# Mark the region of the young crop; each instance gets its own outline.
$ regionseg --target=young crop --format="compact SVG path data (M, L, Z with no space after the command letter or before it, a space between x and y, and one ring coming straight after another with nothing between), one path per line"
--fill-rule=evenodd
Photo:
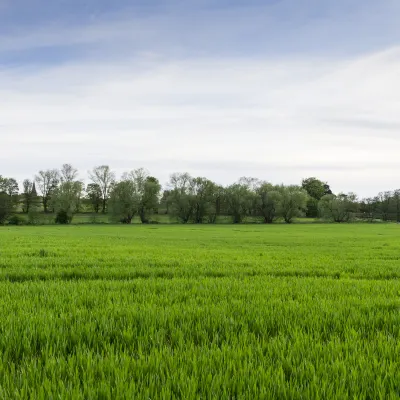
M138 398L227 399L262 398L268 399L399 398L400 362L398 358L400 343L399 231L397 225L309 225L277 226L178 226L13 227L0 229L0 398Z

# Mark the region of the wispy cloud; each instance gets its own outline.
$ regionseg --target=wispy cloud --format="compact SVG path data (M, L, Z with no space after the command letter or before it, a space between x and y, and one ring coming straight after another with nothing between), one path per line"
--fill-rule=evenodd
M296 18L301 51L293 51L294 44L288 41L293 16L284 14L294 2L285 1L249 7L217 8L197 1L200 22L208 16L208 26L181 17L196 13L184 7L160 12L123 16L116 10L106 21L102 15L89 25L46 25L29 33L22 30L0 38L0 122L0 141L4 149L0 164L0 173L21 179L33 175L39 168L55 167L64 162L70 162L78 166L83 175L94 165L108 163L118 171L144 166L165 183L169 174L178 170L209 176L221 183L229 183L244 175L252 175L275 182L295 183L310 175L316 175L330 182L335 190L355 190L362 195L370 195L377 191L400 186L397 175L400 162L397 156L400 96L400 46L372 48L351 54L329 53L312 35L320 33L324 39L322 20L329 31L340 16L339 8L323 9L316 7L313 19L311 6ZM70 45L71 53L61 62L55 62L50 53L10 66L9 61L12 54L36 51L41 47L65 48ZM349 21L364 12L350 6ZM365 2L368 11L376 9L376 3ZM382 21L376 15L368 14L368 21ZM397 5L388 1L384 9L395 9ZM339 43L330 39L331 48L337 48ZM314 44L307 47L306 38L314 40ZM393 32L389 19L387 31Z

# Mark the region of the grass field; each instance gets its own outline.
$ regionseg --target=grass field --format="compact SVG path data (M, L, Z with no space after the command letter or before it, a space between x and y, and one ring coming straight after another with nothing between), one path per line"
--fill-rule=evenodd
M97 213L78 213L73 215L72 225L93 224L112 224L115 222L110 222L110 218L108 214ZM180 223L176 217L162 213L150 215L151 222L155 224L176 224ZM50 213L40 213L37 218L36 225L55 225L56 214ZM247 216L242 223L247 224L263 224L263 217L255 217ZM232 224L232 217L227 215L219 215L216 220L216 224ZM296 223L321 223L324 222L316 218L297 218L293 220ZM15 213L20 221L20 225L30 225L28 215L21 213ZM139 216L135 216L132 221L132 224L138 224L142 225L142 223ZM274 223L284 223L284 220L279 220Z
M0 233L0 398L53 398L94 399L121 398L156 399L161 398L274 399L387 399L400 397L400 226L393 224L370 225L366 224L345 225L300 224L296 225L184 226L84 226L2 227Z

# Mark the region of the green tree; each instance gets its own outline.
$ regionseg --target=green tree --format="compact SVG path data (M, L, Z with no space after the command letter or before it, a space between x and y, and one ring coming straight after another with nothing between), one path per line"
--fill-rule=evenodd
M5 193L12 198L15 198L19 193L19 187L17 181L13 178L2 178L0 175L0 191Z
M134 183L132 180L129 179L118 182L114 185L110 194L109 203L109 209L110 219L114 222L121 222L127 224L131 224L132 220L138 211L140 198Z
M181 223L187 223L192 220L194 211L193 188L193 178L187 173L175 173L171 175L169 183L168 206L171 215L175 216Z
M59 173L57 169L50 170L44 170L46 171L41 170L35 177L35 181L36 183L42 198L43 208L45 213L47 213L52 194L56 190L59 183Z
M208 209L208 222L211 223L216 223L217 221L217 217L222 214L221 213L223 205L223 202L225 190L221 185L218 185L214 184L214 186L210 201L211 203L210 207Z
M287 186L281 185L278 189L280 194L279 209L279 216L283 218L286 223L292 223L294 218L304 215L307 206L307 202L309 197L306 191L302 187L295 185L291 185Z
M60 179L61 184L67 183L74 184L74 188L77 192L77 201L75 201L76 210L73 212L78 213L81 211L82 199L84 192L84 183L78 179L78 170L70 164L66 163L62 165L59 173Z
M306 216L309 217L314 218L318 217L318 203L322 197L328 194L333 194L328 184L314 177L309 177L311 178L303 179L302 184L302 188L308 193L309 197L307 204L307 209Z
M398 189L393 192L393 202L394 208L396 215L396 221L399 222L400 222L400 189Z
M6 193L4 191L0 191L0 224L4 224L8 218L9 218L13 211L14 207L11 197Z
M169 214L169 208L170 204L168 200L170 195L170 190L164 190L161 197L160 202L160 208L162 208L163 209L165 214Z
M77 181L73 182L65 181L54 190L51 201L51 205L56 213L56 222L62 224L71 222L73 217L76 212L78 203L80 198L80 194L82 190L82 186L81 182Z
M97 185L100 189L102 194L102 213L106 213L107 203L108 199L113 186L115 182L115 174L108 165L104 165L93 168L93 170L89 172L89 176L93 183Z
M264 223L272 223L278 218L281 205L282 196L280 188L267 182L263 182L254 190L257 196L256 203L256 207L259 214L263 217Z
M37 202L35 202L30 205L29 210L27 214L28 218L28 223L31 225L39 225L41 222L42 224L42 216L40 211L41 211L40 207Z
M246 216L250 215L251 210L254 205L255 199L255 194L250 189L248 185L242 182L243 183L238 183L228 186L225 190L225 201L227 208L227 212L232 217L232 221L234 224L243 222Z
M132 182L135 193L135 202L137 202L137 211L142 223L150 223L150 216L158 206L161 187L160 183L156 178L149 175L148 171L142 168L140 168L124 174L123 180L129 180Z
M19 188L17 181L13 178L7 178L0 176L0 192L4 193L4 194L8 195L14 207L18 204Z
M367 221L371 222L379 216L379 210L377 198L373 198L367 198L362 200L359 205L360 207L360 211L362 215L363 219L367 220Z
M78 170L75 168L70 164L63 164L59 174L61 183L71 183L79 180L77 178L78 176Z
M38 200L37 192L36 189L35 182L28 179L23 180L23 192L21 198L22 196L22 208L24 213L29 213L30 210L32 206L37 204Z
M216 218L216 206L217 186L211 181L206 178L201 177L197 177L192 179L191 184L191 199L193 203L193 223L213 222Z
M391 212L393 209L392 192L388 191L384 191L386 192L380 192L377 197L377 201L378 207L379 212L383 221L389 221Z
M161 186L156 178L150 176L146 170L140 168L124 174L121 181L115 185L111 193L110 202L111 217L114 221L118 221L130 224L135 215L139 215L142 223L149 223L151 214L158 205Z
M78 197L76 205L76 213L80 213L82 210L82 206L85 196L85 191L84 182L80 181L76 181L78 192Z
M319 206L321 214L324 219L339 223L345 222L349 222L353 220L358 209L357 196L353 193L345 194L341 193L337 195L327 195L323 196L319 203Z
M221 188L211 181L203 177L198 177L194 178L187 173L175 173L170 177L167 205L172 214L182 223L195 222L193 223L215 222L221 197Z
M161 186L158 180L154 177L148 176L145 181L144 186L140 194L139 208L138 212L142 223L149 223L151 215L158 209Z
M87 185L86 194L86 198L95 213L99 213L101 207L103 203L103 197L101 189L99 185L94 183L91 183Z

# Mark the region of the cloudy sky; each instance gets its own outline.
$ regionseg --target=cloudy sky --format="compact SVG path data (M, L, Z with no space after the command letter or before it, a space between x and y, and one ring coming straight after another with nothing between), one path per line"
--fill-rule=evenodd
M334 191L355 191L362 196L374 195L377 191L400 188L400 0L392 0L25 0L0 0L0 174L21 180L34 175L39 169L56 168L67 162L76 166L84 179L88 170L95 165L109 164L117 173L144 166L164 184L172 172L187 171L194 175L206 176L222 184L231 183L241 176L253 176L276 183L299 183L303 177L316 176L329 182Z

